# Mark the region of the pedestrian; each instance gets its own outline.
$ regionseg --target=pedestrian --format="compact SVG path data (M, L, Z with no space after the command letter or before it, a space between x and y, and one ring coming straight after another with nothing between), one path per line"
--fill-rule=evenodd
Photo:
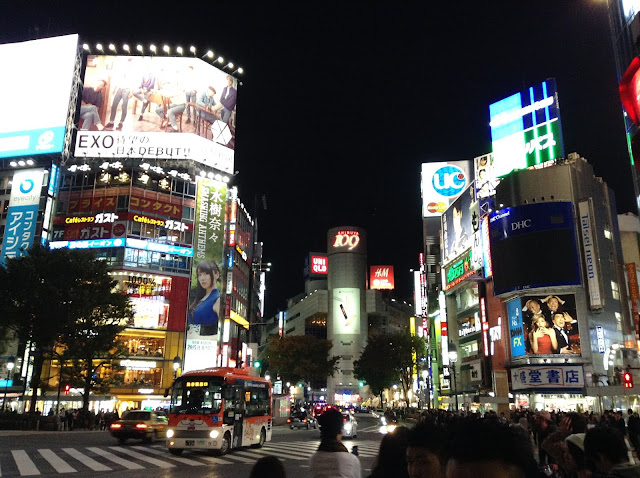
M419 423L411 429L408 438L406 457L407 457L407 471L410 478L444 478L445 450L447 434L446 429L428 420Z
M634 413L632 409L628 409L627 431L628 431L629 440L636 451L636 453L640 453L640 418L637 413Z
M317 452L310 459L310 463L311 475L315 478L332 478L336 477L349 478L361 478L361 467L359 458L349 452L342 442L342 437L344 421L341 412L335 409L329 409L319 417L318 422L320 426L321 438L321 442Z
M640 477L640 465L630 463L627 448L623 436L618 429L612 427L600 426L589 430L586 434L584 440L584 449L588 467L594 472L594 477L598 476L617 477Z
M58 430L63 432L66 428L66 413L64 407L59 410L58 415Z
M250 472L249 478L286 478L286 474L285 469L281 461L275 456L268 455L261 458L255 463Z
M387 434L382 438L377 458L369 478L409 478L406 453L408 444L408 439L410 432L408 428L401 426L396 428L393 432Z

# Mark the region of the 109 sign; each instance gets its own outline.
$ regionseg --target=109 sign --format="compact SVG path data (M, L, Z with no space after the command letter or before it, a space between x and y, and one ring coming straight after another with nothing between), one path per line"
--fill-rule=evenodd
M357 247L360 241L359 231L339 231L335 236L333 246L335 248L340 248L345 247L350 251Z

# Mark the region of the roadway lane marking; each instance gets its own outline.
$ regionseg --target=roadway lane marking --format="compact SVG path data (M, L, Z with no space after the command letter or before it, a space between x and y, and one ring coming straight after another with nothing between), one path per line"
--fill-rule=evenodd
M281 448L272 446L264 446L262 450L266 450L266 453L275 454L279 455L283 453L288 456L290 455L295 459L307 459L317 450L293 450L291 449L281 450ZM261 453L265 453L265 451L261 451Z
M111 471L111 468L101 463L73 448L63 448L62 450L94 471Z
M161 455L169 459L177 461L181 463L186 464L192 466L204 466L204 463L186 458L171 455L167 456L166 453L166 449L163 451L141 446L135 446L134 449L157 455Z
M129 460L126 460L115 455L107 451L97 447L87 447L87 451L88 450L107 459L128 469L145 469L145 467Z
M254 454L263 455L275 455L281 458L285 458L295 460L305 460L308 459L300 456L292 455L278 451L278 453L267 450L263 451L255 450L250 451L234 452L235 453L241 454L244 456L252 456L257 461L258 457L253 456Z
M249 459L239 455L236 455L234 450L234 452L230 452L229 454L225 455L225 459L233 460L238 461L244 463L251 463L251 464L255 463L256 460L257 462L257 458L251 459Z
M172 468L176 466L174 464L144 455L140 453L121 447L113 446L112 445L111 449L120 453L122 453L130 456L157 466L161 468Z
M207 456L200 456L198 457L208 462L215 464L234 464L230 461L224 460L224 459Z
M12 450L11 452L12 454L21 476L27 476L40 475L40 472L24 450Z
M38 449L38 451L42 456L46 460L53 466L58 473L73 473L78 471L72 467L66 462L63 460L50 449Z

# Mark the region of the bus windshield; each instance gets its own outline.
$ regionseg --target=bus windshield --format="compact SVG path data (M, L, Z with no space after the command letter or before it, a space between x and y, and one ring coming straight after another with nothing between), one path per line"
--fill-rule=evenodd
M219 414L222 406L222 378L218 377L189 377L182 379L177 379L174 384L171 402L171 413L184 414Z

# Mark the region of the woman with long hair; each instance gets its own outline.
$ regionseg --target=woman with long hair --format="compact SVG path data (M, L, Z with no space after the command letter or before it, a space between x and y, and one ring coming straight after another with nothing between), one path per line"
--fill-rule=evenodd
M528 336L531 344L532 350L534 354L552 354L554 349L558 348L557 338L555 332L551 329L544 315L540 314L535 314L532 319L532 329Z
M220 277L220 273L218 265L214 262L210 261L201 261L197 266L196 272L198 284L195 292L194 299L189 308L190 324L196 325L200 325L200 335L216 335L218 330L220 307L220 293L217 287L217 283Z

